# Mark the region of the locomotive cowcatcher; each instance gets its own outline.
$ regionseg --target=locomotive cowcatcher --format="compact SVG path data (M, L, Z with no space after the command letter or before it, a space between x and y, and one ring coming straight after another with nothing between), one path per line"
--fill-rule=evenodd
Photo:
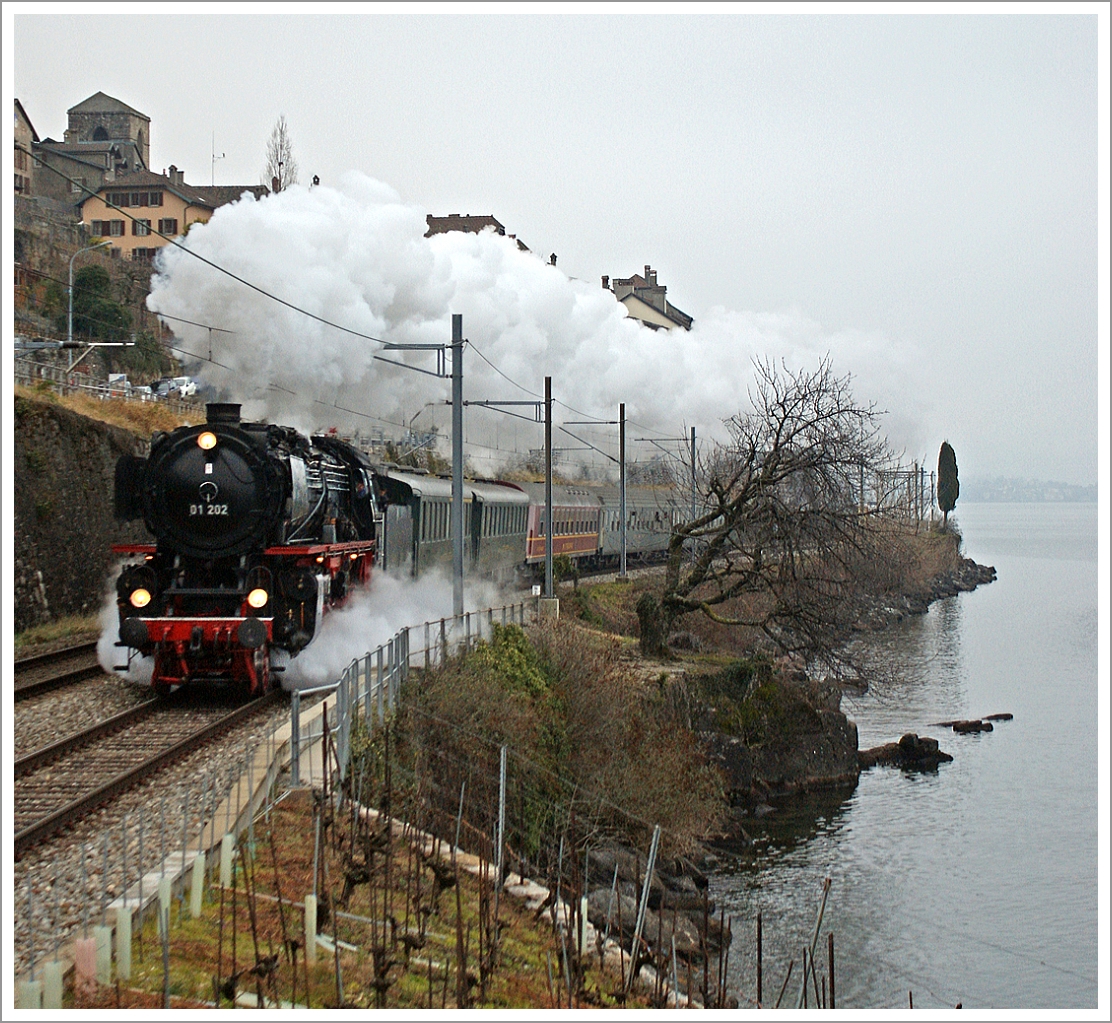
M207 423L153 435L148 458L123 456L116 465L115 515L122 520L142 518L156 543L114 545L113 551L130 557L117 582L119 646L128 648L128 665L136 654L153 658L152 685L161 695L182 684L204 680L230 684L247 696L266 691L280 667L270 664L274 649L294 657L315 638L325 613L346 601L351 587L369 582L381 519L373 470L360 451L331 436L306 437L290 427L241 421L239 404L214 403L207 406Z

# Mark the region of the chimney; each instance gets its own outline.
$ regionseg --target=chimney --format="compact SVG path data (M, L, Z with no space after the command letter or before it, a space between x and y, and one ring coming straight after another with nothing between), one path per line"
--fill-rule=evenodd
M238 424L241 420L241 405L237 403L206 403L206 410L207 423L211 425L217 424L230 425Z
M609 275L602 275L601 279L602 285L603 290L609 290Z
M170 165L168 177L169 177L171 184L179 185L183 185L184 171L179 171L175 165Z

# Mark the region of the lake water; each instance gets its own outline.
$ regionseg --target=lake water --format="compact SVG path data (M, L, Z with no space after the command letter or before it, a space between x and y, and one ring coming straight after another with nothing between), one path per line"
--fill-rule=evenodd
M753 833L765 840L752 860L723 867L711 881L714 898L736 919L730 983L755 998L755 917L764 912L764 1005L774 1004L791 958L797 961L783 1006L797 1004L801 953L813 929L824 877L833 879L823 922L818 966L826 968L826 931L834 932L838 1007L907 1008L910 990L916 1007L1096 1009L1098 1002L1098 725L1097 508L1095 504L972 504L958 507L966 555L997 568L997 582L933 605L929 612L874 637L875 649L891 670L863 696L843 698L843 710L858 723L861 749L898 739L905 731L934 736L955 759L934 773L912 774L884 767L865 772L851 796L821 799L753 822ZM931 723L999 712L1015 715L990 733L959 735Z

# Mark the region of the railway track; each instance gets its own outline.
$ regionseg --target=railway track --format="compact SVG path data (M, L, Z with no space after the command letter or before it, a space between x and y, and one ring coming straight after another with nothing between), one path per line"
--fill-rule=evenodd
M15 666L14 700L18 702L52 690L66 687L104 673L97 659L97 645L95 640L51 652L17 660Z
M198 706L181 700L151 701L17 760L13 794L14 856L16 861L50 836L207 742L218 737L282 697L280 689L233 709Z

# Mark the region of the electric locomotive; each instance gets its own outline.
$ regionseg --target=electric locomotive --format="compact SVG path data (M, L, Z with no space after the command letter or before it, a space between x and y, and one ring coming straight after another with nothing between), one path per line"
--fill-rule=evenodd
M154 435L147 459L125 456L116 464L115 511L119 519L142 518L157 543L115 545L113 550L132 559L118 578L119 644L128 649L128 661L137 654L154 658L151 684L161 694L181 684L207 680L231 684L247 695L267 690L280 667L271 664L272 649L295 655L312 642L327 611L345 601L351 587L370 580L382 518L373 467L357 449L331 436L306 437L290 427L240 421L240 404L208 404L206 423Z

